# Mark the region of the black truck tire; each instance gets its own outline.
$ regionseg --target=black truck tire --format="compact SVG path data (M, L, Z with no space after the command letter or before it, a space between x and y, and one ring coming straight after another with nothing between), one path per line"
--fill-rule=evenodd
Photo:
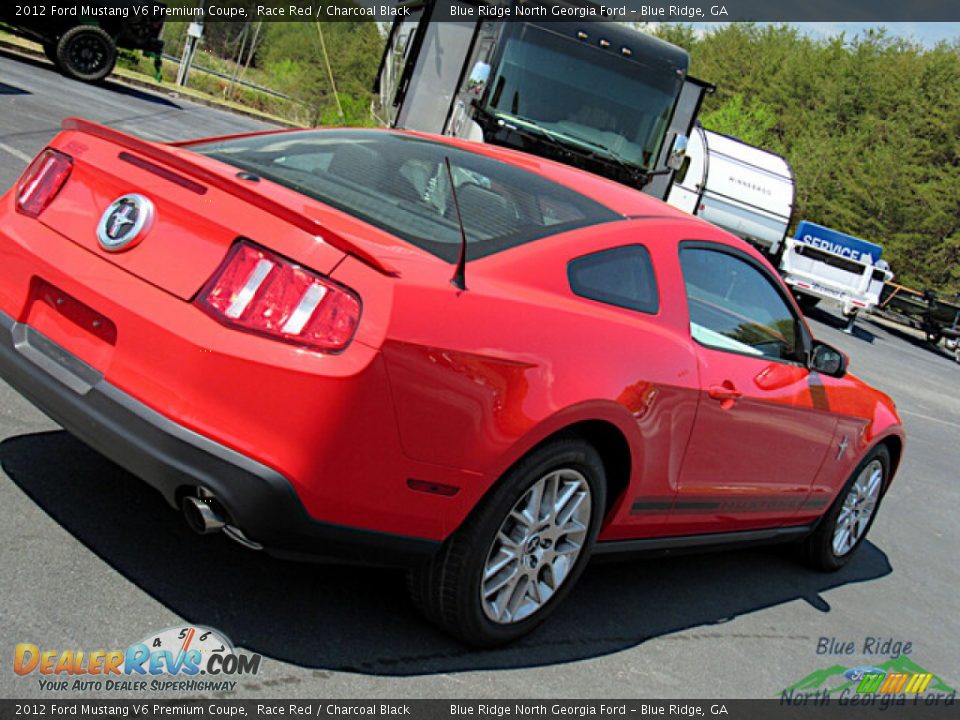
M56 43L56 63L64 74L74 79L89 82L94 82L104 79L113 70L117 56L117 49L112 37L101 28L93 26L76 26L64 33Z

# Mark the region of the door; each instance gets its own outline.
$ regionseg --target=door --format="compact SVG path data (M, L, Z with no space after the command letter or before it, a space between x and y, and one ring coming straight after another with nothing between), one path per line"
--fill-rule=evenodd
M404 95L414 68L418 45L422 45L422 37L427 25L421 22L424 14L424 7L411 9L407 15L394 21L388 37L373 88L376 101L376 117L384 124L390 127L396 127L398 113L402 105Z
M679 252L690 316L690 327L699 360L700 397L692 434L681 467L674 506L668 522L675 534L730 531L783 525L807 504L811 486L833 438L837 418L829 412L825 389L805 366L806 330L786 296L784 289L767 268L746 254L721 244L683 243Z

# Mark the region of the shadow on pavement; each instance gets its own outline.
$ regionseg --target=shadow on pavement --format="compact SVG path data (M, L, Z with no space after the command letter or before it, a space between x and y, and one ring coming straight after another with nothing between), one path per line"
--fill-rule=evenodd
M180 109L180 106L168 98L152 92L143 91L108 78L96 84L117 93L149 102L173 108ZM26 56L22 54L10 52L0 47L0 56L10 59L55 73L59 72L55 66L47 60ZM11 87L0 84L0 94L10 94L2 92L4 87ZM69 79L64 77L65 82L82 82ZM30 94L18 89L20 94ZM162 92L162 88L158 88L158 92Z
M893 337L894 337L917 348L930 352L950 360L955 360L956 356L956 352L946 348L942 340L935 344L928 342L925 338L906 331L906 326L900 326L891 320L887 319L882 324L878 322L877 326Z
M466 648L422 620L406 598L401 571L287 563L241 548L223 537L196 537L158 493L62 431L16 436L0 443L0 465L17 486L72 535L131 582L188 621L220 629L237 644L265 656L311 668L399 676L562 663L615 652L659 636L684 630L721 636L727 633L721 624L740 615L802 598L825 613L831 608L819 594L837 586L874 580L892 572L885 554L868 542L846 568L834 574L818 574L795 563L784 550L764 549L626 563L593 564L575 590L549 622L523 641L500 650L476 651ZM771 631L770 639L794 636Z
M137 88L114 81L108 78L100 83L101 86L118 94L164 106L170 108L180 110L182 106L168 98L155 93L163 92L163 88L157 88L156 92L145 91Z
M21 88L0 82L0 95L29 95L29 92Z
M804 315L808 318L829 326L837 330L843 331L847 326L847 319L841 316L835 315L819 307L815 307L805 311ZM877 337L863 325L864 318L859 315L853 329L852 336L869 344L873 344Z

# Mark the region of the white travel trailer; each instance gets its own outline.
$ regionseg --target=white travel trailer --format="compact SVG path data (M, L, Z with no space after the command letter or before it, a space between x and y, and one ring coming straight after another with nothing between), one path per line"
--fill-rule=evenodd
M677 173L666 200L679 209L702 218L744 239L771 256L777 254L787 233L794 204L795 187L792 169L784 158L731 137L712 132L697 124L691 133L686 151L686 157Z

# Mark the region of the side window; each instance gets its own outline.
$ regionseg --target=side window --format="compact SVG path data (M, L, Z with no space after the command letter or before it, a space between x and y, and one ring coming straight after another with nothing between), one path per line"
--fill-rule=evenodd
M692 337L703 345L717 349L780 360L799 360L797 319L788 304L763 272L746 261L726 252L697 248L681 248L680 257L688 299Z
M659 309L659 296L654 272L649 253L645 247L638 245L629 245L599 252L581 257L570 262L568 266L568 277L571 289L577 295L608 304L651 314L657 313Z

